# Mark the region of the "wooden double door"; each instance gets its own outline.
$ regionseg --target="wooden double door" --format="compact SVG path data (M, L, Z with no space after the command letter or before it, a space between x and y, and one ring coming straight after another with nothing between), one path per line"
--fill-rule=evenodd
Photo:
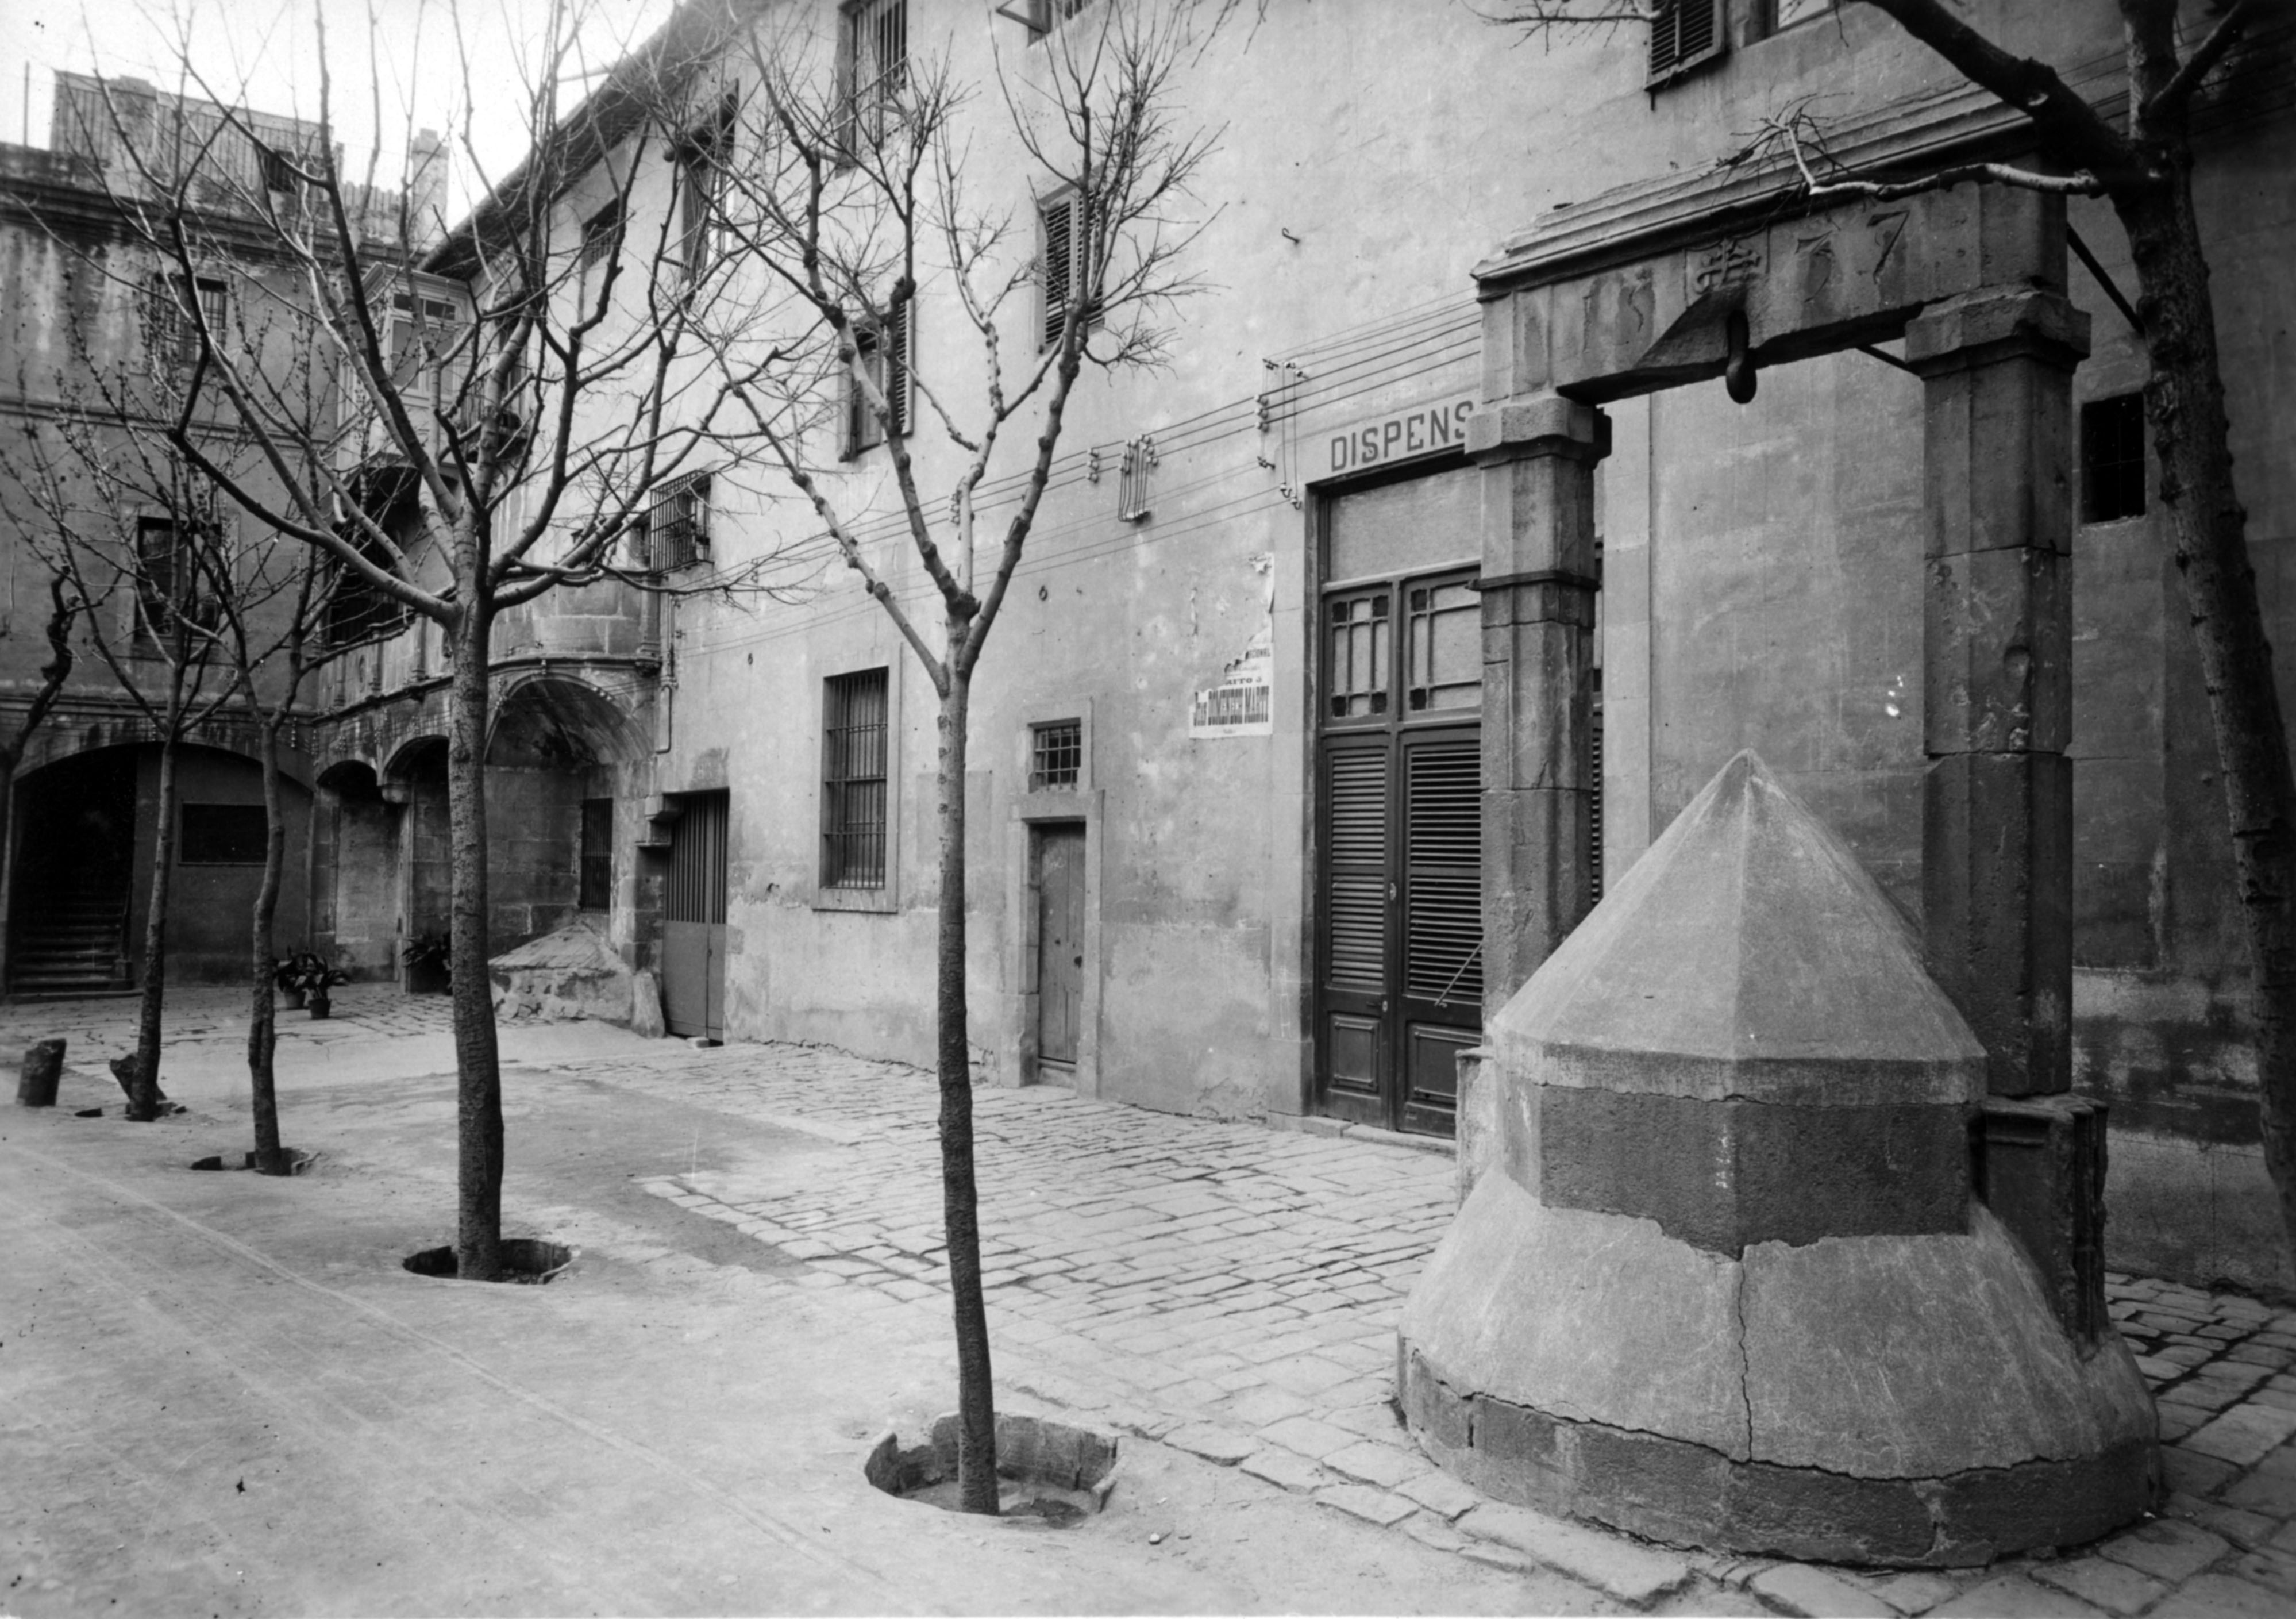
M664 902L662 995L665 1023L672 1034L716 1040L724 1039L727 893L728 793L721 791L679 795L680 814L673 825L668 879Z
M1457 1054L1480 1041L1483 992L1481 900L1480 610L1471 571L1451 571L1327 588L1323 601L1322 726L1318 746L1319 852L1318 1103L1324 1114L1402 1131L1448 1135L1456 1130Z
M1480 737L1475 727L1445 727L1380 735L1327 737L1322 746L1324 926L1319 1000L1323 1112L1328 1115L1409 1132L1449 1135L1456 1129L1456 1056L1480 1041L1483 991L1480 905Z

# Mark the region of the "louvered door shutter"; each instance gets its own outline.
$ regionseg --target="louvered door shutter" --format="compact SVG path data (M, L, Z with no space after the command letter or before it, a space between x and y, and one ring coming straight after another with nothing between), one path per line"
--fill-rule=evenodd
M1376 746L1327 752L1325 788L1327 811L1326 985L1332 990L1374 998L1385 994L1390 752L1383 742Z
M1479 1008L1482 999L1480 743L1473 737L1449 737L1411 744L1406 749L1403 909L1404 988L1407 999L1447 1007Z

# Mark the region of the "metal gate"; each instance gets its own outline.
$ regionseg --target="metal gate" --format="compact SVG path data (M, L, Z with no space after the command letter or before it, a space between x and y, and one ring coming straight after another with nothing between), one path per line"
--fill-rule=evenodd
M729 797L726 791L679 795L681 812L672 832L669 878L664 901L663 995L665 1021L671 1033L722 1040L724 1031L725 970Z

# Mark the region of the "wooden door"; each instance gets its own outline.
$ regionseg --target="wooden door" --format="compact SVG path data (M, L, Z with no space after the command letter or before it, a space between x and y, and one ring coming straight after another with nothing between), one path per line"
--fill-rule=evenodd
M665 897L662 988L665 1021L671 1033L723 1040L729 794L721 792L681 795L682 812L673 826L668 886Z
M1085 960L1085 831L1081 826L1054 825L1036 830L1037 929L1037 1060L1041 1065L1071 1071L1076 1061L1082 1015Z
M1324 1113L1351 1121L1391 1129L1389 1093L1393 1067L1390 981L1394 883L1390 842L1393 749L1388 736L1329 739L1323 752L1324 864L1319 997Z

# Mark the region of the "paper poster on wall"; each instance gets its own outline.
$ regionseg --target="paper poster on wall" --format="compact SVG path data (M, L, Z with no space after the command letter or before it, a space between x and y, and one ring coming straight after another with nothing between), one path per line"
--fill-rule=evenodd
M1193 739L1273 735L1273 555L1260 554L1250 558L1250 566L1265 579L1262 621L1242 653L1226 666L1218 685L1195 691L1191 703L1189 734Z

